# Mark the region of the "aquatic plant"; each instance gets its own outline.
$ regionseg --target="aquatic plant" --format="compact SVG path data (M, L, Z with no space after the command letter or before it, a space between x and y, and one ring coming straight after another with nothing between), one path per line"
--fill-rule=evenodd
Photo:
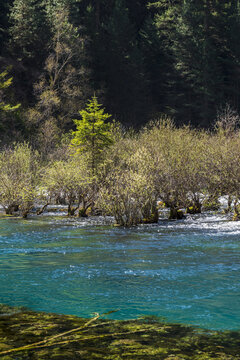
M239 332L224 331L226 332L206 331L183 325L162 323L159 319L149 317L136 320L117 321L100 319L100 315L96 315L91 319L85 319L72 316L32 312L24 310L18 313L0 316L0 357L4 360L39 360L56 359L63 360L82 359L86 360L99 359L114 360L129 359L138 360L142 359L151 360L155 359L176 360L203 360L218 359L235 360L240 359L240 353Z

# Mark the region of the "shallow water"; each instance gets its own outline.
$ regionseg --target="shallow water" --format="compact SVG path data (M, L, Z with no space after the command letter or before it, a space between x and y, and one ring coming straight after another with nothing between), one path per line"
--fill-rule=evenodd
M179 221L161 221L156 226L142 226L131 229L123 229L101 224L101 219L93 221L44 216L27 220L8 218L0 220L0 302L15 306L25 306L33 309L89 317L95 312L102 313L118 309L117 313L112 314L112 318L119 319L135 318L142 315L155 315L166 318L166 321L190 324L211 329L240 329L240 313L239 309L240 289L240 222L229 222L225 216L202 215Z

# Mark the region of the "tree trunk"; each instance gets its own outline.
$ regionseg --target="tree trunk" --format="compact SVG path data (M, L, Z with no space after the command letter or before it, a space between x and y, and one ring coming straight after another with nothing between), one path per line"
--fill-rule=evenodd
M9 205L6 209L5 207L5 213L8 215L13 215L13 213L18 211L19 209L19 205L15 204L13 204Z
M203 56L204 60L203 62L204 66L203 71L203 84L204 92L203 97L204 95L203 104L203 113L204 121L206 121L208 115L209 107L208 86L209 86L208 71L208 56L209 26L209 17L210 7L209 0L205 0L203 5L204 7L204 35Z
M74 209L70 203L68 206L68 216L74 216L76 209L75 207Z
M234 202L234 214L232 220L237 221L239 221L240 219L240 211L238 201L238 200L237 198Z
M96 31L97 33L99 29L100 19L100 0L95 0L95 23Z
M157 208L156 203L154 204L152 204L149 209L148 208L146 212L145 210L143 216L144 217L142 222L145 224L149 224L158 223L159 217L158 209Z
M185 216L182 210L181 210L177 207L171 207L170 209L169 220L180 220L185 218Z
M191 205L187 207L186 212L189 214L199 214L201 213L202 205L199 199L197 198L196 200L195 198Z
M37 213L37 215L39 215L43 213L49 204L50 203L45 204Z
M228 213L231 212L232 208L232 197L233 196L229 195L228 200L228 204L227 211Z

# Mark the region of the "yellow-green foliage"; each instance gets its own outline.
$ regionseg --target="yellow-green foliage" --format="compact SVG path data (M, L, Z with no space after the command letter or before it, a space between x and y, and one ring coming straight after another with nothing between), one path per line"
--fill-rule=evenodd
M155 203L154 188L150 178L143 172L140 166L142 156L145 156L144 149L139 148L139 144L135 136L126 136L121 139L110 148L105 160L102 170L101 179L99 186L100 187L97 204L99 208L106 213L114 216L117 224L127 226L136 225L142 222L144 218L151 216L151 212L152 204ZM145 207L149 208L149 212L146 214Z
M209 145L206 149L207 166L208 170L207 183L208 192L213 195L219 196L219 194L224 195L230 195L239 198L240 194L240 173L239 169L240 159L240 134L238 130L232 133L226 133L219 130L217 133L212 135L209 140Z
M179 209L186 208L188 213L197 213L201 212L203 198L207 196L216 198L224 194L238 199L240 195L240 173L239 169L240 159L240 137L238 131L228 132L218 131L214 133L209 133L202 131L193 130L188 127L176 128L171 120L164 119L149 125L137 134L132 133L121 138L106 153L102 178L99 206L105 209L107 213L114 215L118 223L131 224L140 222L147 217L151 217L149 211L147 216L143 215L145 210L150 208L160 199L171 209L170 218L179 218ZM143 197L137 195L138 191ZM131 182L135 182L134 186Z
M60 148L47 157L50 161L42 172L42 180L40 185L34 164L36 157L27 145L16 145L14 149L7 150L1 153L1 161L2 176L0 180L0 199L7 212L11 213L19 205L23 211L25 204L29 207L36 195L36 182L38 186L38 192L46 199L47 203L64 197L69 206L69 214L74 214L78 208L80 215L86 215L86 210L91 207L93 212L98 209L107 214L114 216L118 224L128 226L135 225L142 222L156 222L158 217L156 206L159 200L170 208L170 217L178 219L184 215L179 211L185 208L187 213L200 213L203 205L203 210L210 209L208 203L216 200L222 195L226 195L230 198L228 208L230 212L233 201L236 205L240 198L240 131L225 118L218 122L214 132L210 132L193 130L187 126L177 128L171 120L163 119L149 125L139 132L129 131L123 131L118 124L105 122L109 117L100 106L95 96L89 103L86 109L81 111L82 120L75 120L77 127L70 145L68 141ZM24 165L24 158L28 159L28 164ZM15 160L18 155L20 160Z
M6 212L11 214L15 208L19 207L22 213L25 214L29 211L37 194L36 186L38 181L38 154L32 151L28 144L25 143L21 144L15 144L13 148L10 148L0 153L0 171L1 175L0 180L0 202Z
M70 206L76 202L80 205L80 203L87 200L91 195L91 186L93 179L90 175L87 165L87 159L83 156L72 156L67 160L63 161L63 160L56 161L48 165L45 169L42 176L42 185L41 189L43 198L45 198L47 202L60 198L64 198Z
M81 120L74 120L76 127L76 131L73 132L72 146L75 148L76 153L88 153L90 157L91 167L93 174L97 173L96 172L96 168L98 164L101 157L103 151L113 142L110 123L105 122L112 116L104 112L104 110L98 102L97 98L95 96L87 103L86 109L79 111L79 113L81 116Z
M203 156L204 144L204 134L200 132L194 131L188 127L176 128L170 120L164 119L152 124L144 129L140 136L140 141L145 149L146 156L142 157L142 168L153 181L157 196L168 206L176 210L180 207L188 206L189 201L199 203L199 194L204 188L204 174L205 168Z
M136 172L128 169L124 170L114 169L106 178L104 183L99 190L98 205L106 213L114 216L117 224L127 226L137 225L137 224L141 223L144 217L143 209L148 203L151 198L151 187L147 178L142 176Z

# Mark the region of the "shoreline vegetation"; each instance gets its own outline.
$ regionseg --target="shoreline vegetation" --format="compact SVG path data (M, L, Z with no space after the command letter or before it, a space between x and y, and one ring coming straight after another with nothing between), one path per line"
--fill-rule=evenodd
M86 217L90 215L106 215L114 217L116 225L128 227L140 224L157 223L161 209L169 208L168 219L182 219L187 214L199 214L205 210L216 210L220 208L219 198L225 197L227 202L224 212L231 214L232 220L240 220L240 144L239 117L229 106L220 114L212 131L193 129L189 126L176 127L171 119L165 118L156 121L137 131L123 129L119 123L109 121L110 115L105 113L95 96L88 103L85 110L80 110L81 119L74 120L76 130L65 134L58 146L53 149L36 149L28 143L16 143L0 150L0 204L7 215L19 214L24 218L34 211L39 215L43 213L49 205L66 205L68 216ZM36 204L42 204L42 207L35 210Z
M109 1L51 0L2 0L0 16L0 222L5 217L24 219L40 216L50 212L61 218L92 218L126 228L148 224L159 224L162 218L176 221L196 216L197 222L202 213L212 211L225 214L225 219L240 221L240 75L239 69L240 53L239 37L240 25L240 1L175 1L157 0L138 1L115 0ZM136 359L196 360L219 359L223 360L240 359L239 331L202 331L188 326L164 323L153 318L124 321L105 320L97 315L90 319L36 312L0 305L0 359L7 360L75 359L132 360ZM97 100L105 104L107 112Z
M79 359L83 360L102 359L114 360L127 359L158 359L173 360L189 359L193 360L228 359L240 359L239 331L216 331L204 330L184 325L166 323L159 319L151 316L133 320L109 320L98 314L94 314L92 318L86 319L68 315L62 315L32 311L25 308L16 308L1 304L0 309L0 358L4 360L14 360L67 359Z
M161 221L171 221L195 219L196 221L200 216L215 215L222 216L223 220L232 221L238 221L234 219L234 209L228 210L228 200L227 196L217 198L213 203L209 203L207 197L203 201L204 205L201 210L201 212L194 212L191 207L190 208L181 208L179 211L182 217L175 218L171 218L171 209L166 207L166 206L161 200L157 201L157 209L158 215L155 221L143 221L133 226L142 225L157 225L161 223ZM76 221L81 219L92 225L97 224L119 227L120 225L116 223L115 218L109 214L102 214L98 209L98 213L92 213L91 209L83 216L76 214L70 216L68 212L68 205L50 204L47 205L39 203L35 203L32 208L27 217L27 219L37 219L42 217L66 220L68 219ZM21 215L21 213L19 209L15 211L11 214L7 214L3 207L0 204L0 219L24 219ZM204 199L204 195L201 197ZM77 204L75 204L76 208Z

